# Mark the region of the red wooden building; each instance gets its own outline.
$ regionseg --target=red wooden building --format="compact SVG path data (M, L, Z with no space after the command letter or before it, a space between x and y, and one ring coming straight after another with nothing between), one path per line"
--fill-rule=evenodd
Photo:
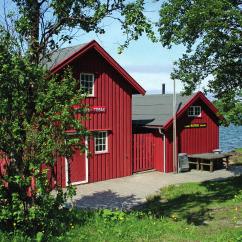
M53 74L61 72L70 65L76 78L80 81L80 85L88 94L85 103L90 107L89 118L83 122L89 131L94 135L84 140L91 155L84 154L75 149L72 159L68 161L64 158L58 158L56 165L57 183L64 187L69 183L76 184L94 182L131 175L136 172L153 169L163 172L173 172L172 131L172 95L150 95L144 96L145 90L110 56L95 40L85 44L61 49L53 53L50 60L46 64ZM190 97L177 95L177 153L189 153L187 154L210 152L215 149L219 148L219 131L217 111L213 104L200 92ZM134 94L143 94L132 96Z
M144 94L145 90L99 45L95 40L87 44L62 49L52 55L51 60L47 64L53 73L61 72L66 66L71 66L76 78L80 80L80 84L88 94L85 103L90 107L91 111L88 115L89 119L85 121L86 128L95 134L85 141L91 156L81 153L80 150L75 150L73 157L69 162L64 158L58 159L56 168L57 174L57 181L64 187L70 182L73 184L77 184L100 181L120 177L132 175L132 94Z
M173 98L171 94L159 94L157 95L134 96L133 101L133 171L136 172L151 169L155 169L162 172L173 172L173 130L172 128L173 120L172 116ZM177 94L177 153L185 153L190 154L211 152L215 149L219 149L219 118L217 109L214 106L205 96L201 91L191 96L182 96Z

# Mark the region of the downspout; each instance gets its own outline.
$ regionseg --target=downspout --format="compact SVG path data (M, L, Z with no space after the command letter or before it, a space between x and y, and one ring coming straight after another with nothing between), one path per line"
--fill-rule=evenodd
M164 161L163 165L164 173L166 173L166 139L165 134L160 127L159 129L158 129L160 134L162 135L163 139L163 161Z

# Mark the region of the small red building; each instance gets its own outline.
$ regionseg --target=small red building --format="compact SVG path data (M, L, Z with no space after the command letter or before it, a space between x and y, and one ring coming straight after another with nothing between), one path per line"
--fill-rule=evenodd
M80 80L80 84L88 94L85 103L90 107L91 111L88 115L88 120L85 121L86 128L95 134L85 141L91 156L81 153L80 150L75 150L73 157L69 162L64 158L58 159L56 167L57 177L57 182L64 187L69 183L77 184L100 181L120 177L132 175L132 94L144 94L145 90L94 40L87 44L61 49L53 54L50 61L47 63L47 67L51 69L52 73L60 73L66 66L71 66L76 78Z
M133 171L136 172L151 169L155 169L162 172L173 172L173 120L172 116L173 98L172 94L157 94L159 95L134 96L133 101ZM207 153L219 148L219 120L218 111L214 106L205 96L201 91L191 96L182 96L178 94L177 95L177 153L185 153L189 154L202 153Z

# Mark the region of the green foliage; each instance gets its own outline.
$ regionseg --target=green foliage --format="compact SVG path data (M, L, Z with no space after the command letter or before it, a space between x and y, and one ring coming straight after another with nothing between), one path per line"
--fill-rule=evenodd
M48 179L48 173L55 181L55 176L54 169L56 158L61 155L67 157L71 157L73 145L85 149L81 138L89 134L79 120L75 120L75 111L72 107L73 104L80 103L84 96L78 90L78 80L72 77L71 70L65 71L62 76L52 76L41 67L32 62L32 57L27 54L23 57L18 50L15 39L10 36L2 27L0 33L0 124L0 133L1 137L0 142L0 148L2 155L7 161L5 164L4 170L0 175L0 225L1 229L9 231L19 230L29 235L33 235L37 234L39 239L42 236L61 233L65 228L61 225L65 215L63 205L69 197L73 196L74 192L71 186L65 192L56 185L55 190L51 192L51 185ZM74 139L66 139L66 130L73 129L77 131L80 135ZM84 111L83 113L83 119L85 119Z
M242 97L242 92L241 90L241 94L235 98L232 97L228 94L218 100L214 101L214 103L217 108L223 116L224 117L224 121L223 119L222 122L225 126L227 126L231 123L235 124L236 125L241 125L242 123L242 103L240 98Z
M65 234L51 237L43 237L43 239L54 241L148 241L240 241L241 235L241 227L240 223L242 214L241 199L237 198L241 191L242 185L241 176L219 181L211 181L200 183L188 183L175 186L170 186L160 190L159 199L158 198L158 192L154 197L154 201L149 197L149 202L135 210L128 212L120 211L116 210L112 211L107 209L90 211L86 210L67 210L65 222ZM20 241L30 241L30 238L16 232L13 235L8 237L0 233L0 241L7 241L11 240ZM38 240L42 240L42 232L39 232L34 239ZM194 224L199 218L202 223Z
M124 0L88 0L84 1L74 0L45 0L41 1L35 0L31 1L21 0L11 0L17 7L17 12L18 14L17 21L14 21L14 27L20 39L26 43L27 51L31 50L33 55L34 59L38 59L49 54L48 51L50 49L54 50L59 48L63 43L70 42L76 36L73 32L80 34L84 32L94 32L98 34L105 34L105 26L102 21L106 18L112 19L120 23L120 27L127 38L124 43L119 49L120 52L127 46L131 40L137 40L143 33L153 40L155 39L154 34L152 29L152 25L144 13L145 0L139 0L130 1Z
M113 211L112 211L108 209L104 209L99 211L99 215L105 222L109 222L111 221L116 222L120 222L125 221L126 217L127 216L125 212L117 210Z
M65 219L71 221L75 215L64 208L68 198L75 194L75 190L70 185L64 192L57 184L51 184L56 181L55 175L55 164L57 156L63 156L68 158L72 155L73 147L78 147L81 151L85 151L84 137L89 135L88 131L83 127L82 122L88 109L82 101L85 96L79 90L79 81L74 78L71 69L67 69L58 75L53 75L45 69L44 64L54 50L58 49L63 43L70 42L74 36L71 32L78 29L82 32L94 32L102 34L106 33L101 21L108 17L118 20L127 38L122 49L127 46L132 39L136 40L144 33L154 40L151 24L144 14L144 0L129 1L121 0L117 1L89 0L85 1L73 0L34 0L30 1L24 0L12 0L15 11L9 12L5 9L5 22L0 27L0 137L0 144L1 160L5 160L5 166L0 175L0 228L14 234L27 235L39 241L44 240L49 236L60 234L67 229ZM103 216L115 220L121 220L123 215L116 212L108 215L104 212ZM66 131L71 129L76 131L75 137L67 135ZM82 120L75 119L76 112L81 113ZM77 112L71 107L77 104L81 106ZM55 190L51 192L53 185L55 185Z
M171 76L172 78L181 80L185 86L185 93L188 94L195 90L196 87L201 84L201 80L208 80L209 82L207 90L215 94L215 96L219 101L219 106L221 113L226 114L227 121L236 124L242 124L241 110L242 88L241 75L242 77L241 58L242 49L241 28L242 24L241 1L235 0L210 0L206 1L200 0L167 0L162 6L160 12L159 32L161 37L160 40L163 45L169 48L173 45L183 44L186 48L186 52L175 64L175 68Z

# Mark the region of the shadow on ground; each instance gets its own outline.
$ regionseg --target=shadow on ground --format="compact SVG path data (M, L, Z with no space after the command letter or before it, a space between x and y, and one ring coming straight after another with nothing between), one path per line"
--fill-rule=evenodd
M234 174L236 176L241 175L242 173L242 162L241 164L237 165L239 164L234 165L234 164L229 166L229 169L228 170Z
M197 185L196 189L192 190L187 189L186 192L186 187L181 190L181 193L177 192L171 199L165 197L161 189L161 193L157 195L152 198L146 203L142 205L135 208L137 210L141 210L146 213L151 214L159 218L164 216L169 217L173 217L178 220L185 220L188 224L201 225L205 225L208 221L213 219L213 207L208 205L215 204L220 204L227 201L232 200L242 189L242 176L238 176L240 177L236 177L224 180L220 179L221 180L216 179L211 181L203 182ZM168 192L172 192L172 189L177 189L177 186L173 185L173 186L168 187Z
M126 196L121 196L118 194L110 190L105 190L107 191L98 192L94 193L91 195L82 196L81 198L74 201L74 205L75 205L79 208L86 208L97 209L106 208L115 209L115 208L127 210L136 205L140 203L139 202L135 197L134 195Z

